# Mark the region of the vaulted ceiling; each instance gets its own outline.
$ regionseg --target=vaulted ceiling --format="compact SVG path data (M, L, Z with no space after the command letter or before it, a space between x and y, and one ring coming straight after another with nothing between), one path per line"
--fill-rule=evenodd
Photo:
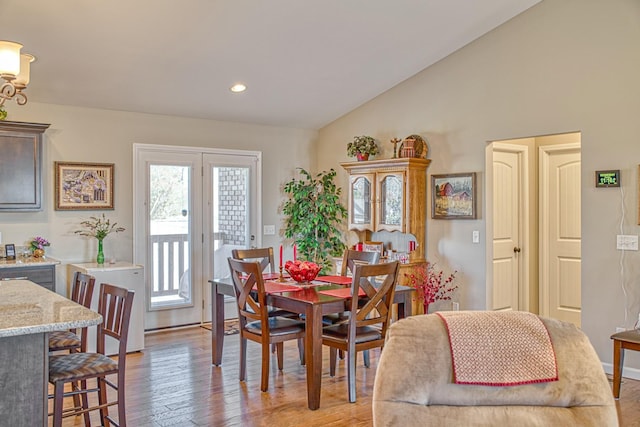
M27 93L29 101L311 129L320 128L417 73L532 6L541 0L144 0L0 0L0 40L18 41L24 45L23 51L36 56ZM243 82L249 89L237 95L228 89L236 82Z

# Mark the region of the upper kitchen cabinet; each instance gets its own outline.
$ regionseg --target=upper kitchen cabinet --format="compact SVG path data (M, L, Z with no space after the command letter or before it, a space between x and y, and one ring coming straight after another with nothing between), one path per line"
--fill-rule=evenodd
M349 229L357 231L395 231L412 234L421 242L424 238L426 226L426 170L430 163L429 159L413 158L387 159L344 163L340 165L350 174L348 195L349 203L348 209Z
M0 211L37 211L42 209L42 148L43 134L50 125L46 124L0 121Z

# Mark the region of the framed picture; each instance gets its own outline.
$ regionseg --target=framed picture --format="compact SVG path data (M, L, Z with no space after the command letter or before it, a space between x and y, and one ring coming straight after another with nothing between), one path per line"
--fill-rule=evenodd
M476 219L476 172L464 173L436 175L431 175L432 211L432 218L437 219Z
M55 210L99 210L114 209L114 187L113 182L114 164L84 163L55 162Z
M8 260L15 260L16 258L16 254L15 245L13 244L6 244L5 247L5 258Z

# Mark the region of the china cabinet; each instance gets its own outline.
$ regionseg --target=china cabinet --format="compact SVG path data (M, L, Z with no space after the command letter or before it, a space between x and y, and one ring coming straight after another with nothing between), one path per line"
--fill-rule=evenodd
M414 158L387 159L344 163L340 164L349 174L348 207L349 230L356 231L361 242L372 241L372 233L376 233L376 241L382 232L401 233L404 242L415 241L415 249L410 251L407 263L401 264L398 279L398 284L409 285L409 276L414 273L415 268L425 263L427 198L427 180L426 171L430 163L430 159ZM412 309L414 313L422 313L421 304L414 300ZM390 248L390 242L383 242L387 250L397 248ZM408 247L398 248L402 252L408 251Z
M5 121L0 121L0 210L7 211L37 211L42 209L42 190L41 186L42 174L42 144L43 134L50 124L29 123Z
M361 241L371 240L371 232L383 231L404 233L412 235L416 242L416 249L410 253L410 263L425 262L426 216L426 171L430 163L430 159L412 158L398 158L358 162L341 163L341 166L349 173L348 212L349 229L358 232Z

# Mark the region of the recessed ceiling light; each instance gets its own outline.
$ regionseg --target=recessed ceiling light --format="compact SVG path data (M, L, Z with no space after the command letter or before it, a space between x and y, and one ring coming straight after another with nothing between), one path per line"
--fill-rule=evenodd
M246 85L245 85L241 83L236 83L238 84L234 84L230 89L232 92L237 93L245 91L247 89Z

